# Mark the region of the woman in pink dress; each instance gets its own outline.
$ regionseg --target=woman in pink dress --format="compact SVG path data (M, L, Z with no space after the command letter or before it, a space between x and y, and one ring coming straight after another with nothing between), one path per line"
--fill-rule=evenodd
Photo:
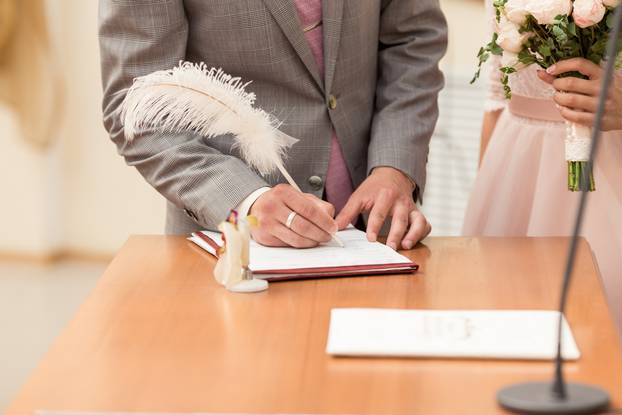
M495 56L490 62L491 86L482 131L482 156L479 174L473 189L463 228L463 234L469 236L567 236L571 234L578 204L579 194L567 190L567 170L564 150L565 120L591 126L595 114L603 70L589 61L577 59L562 62L545 72L535 65L511 76L512 100L505 100L498 69L501 63ZM602 139L594 169L596 191L590 194L582 233L590 244L598 264L610 306L620 328L622 324L622 74L617 73L607 107ZM559 74L576 70L589 77L589 81L575 78L555 78ZM493 23L495 18L490 13L489 17Z

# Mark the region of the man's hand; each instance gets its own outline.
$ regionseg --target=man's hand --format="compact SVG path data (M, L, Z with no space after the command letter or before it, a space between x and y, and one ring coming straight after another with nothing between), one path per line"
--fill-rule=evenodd
M546 71L538 71L539 78L554 86L557 91L554 97L555 102L560 106L560 114L568 121L591 127L594 123L604 70L599 66L588 60L580 58L574 58L557 63ZM603 131L622 130L622 76L616 74L607 100L602 127ZM584 75L589 79L581 79L577 77L564 77L560 78L556 76L570 72L578 72Z
M263 245L270 246L289 246L299 248L307 248L314 247L323 242L331 241L331 235L337 231L337 225L334 219L334 207L330 204L319 199L313 195L301 193L289 185L280 184L260 196L252 206L249 213L259 219L259 227L251 231L253 239ZM291 212L296 213L289 229L285 224Z
M410 249L419 241L429 234L431 230L431 226L421 212L419 212L413 200L412 195L415 186L406 175L399 170L389 167L377 167L352 195L346 205L336 218L339 229L343 229L351 223L363 212L370 212L367 228L367 237L369 241L376 241L379 232L386 218L392 217L390 230L387 240L387 245L396 250L400 245L405 249Z

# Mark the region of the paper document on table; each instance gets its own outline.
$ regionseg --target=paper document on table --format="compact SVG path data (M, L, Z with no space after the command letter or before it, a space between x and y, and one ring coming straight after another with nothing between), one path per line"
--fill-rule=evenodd
M356 275L366 273L384 273L409 272L418 268L411 260L381 243L367 241L366 234L354 228L350 228L336 233L344 243L344 247L339 247L333 242L313 248L305 249L265 247L251 240L250 259L250 269L260 277L271 279L288 278L307 276L327 276ZM188 239L212 254L217 256L217 246L222 246L221 233L209 231L201 231L202 235L195 233Z
M471 358L548 360L556 357L557 333L559 313L555 311L499 311L495 310L469 311L406 310L396 309L343 309L332 309L326 353L341 356L383 356L406 357ZM579 359L580 354L565 317L563 323L563 358L569 360Z

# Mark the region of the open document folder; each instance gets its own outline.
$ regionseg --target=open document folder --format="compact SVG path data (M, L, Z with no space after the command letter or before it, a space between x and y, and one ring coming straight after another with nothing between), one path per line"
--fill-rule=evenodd
M345 246L341 248L332 242L313 248L305 249L265 247L251 240L250 257L250 269L254 272L255 277L272 281L276 280L382 274L411 273L419 267L409 259L380 243L367 241L366 234L352 227L337 233ZM214 256L218 257L218 250L223 244L220 232L203 231L191 234L190 240Z
M327 345L327 354L342 356L369 356L402 357L545 360L556 357L559 311L518 310L417 310L366 308L332 308ZM581 356L568 324L564 317L562 324L562 355L565 360L576 360Z

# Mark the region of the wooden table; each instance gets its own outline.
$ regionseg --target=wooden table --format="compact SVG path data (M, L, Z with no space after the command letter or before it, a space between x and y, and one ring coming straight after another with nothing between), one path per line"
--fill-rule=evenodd
M332 307L383 307L437 309L556 309L567 240L563 238L517 239L429 238L425 245L406 253L422 266L417 275L365 277L273 283L267 292L256 294L230 294L214 282L211 273L215 261L182 238L153 236L131 237L108 268L95 289L8 408L7 415L30 414L36 409L71 410L180 412L218 412L368 414L485 414L504 413L496 406L495 393L503 385L518 381L550 379L552 363L496 361L334 358L325 353L329 313ZM588 245L582 242L567 316L584 357L565 366L568 379L601 384L609 390L616 406L622 406L622 354Z

